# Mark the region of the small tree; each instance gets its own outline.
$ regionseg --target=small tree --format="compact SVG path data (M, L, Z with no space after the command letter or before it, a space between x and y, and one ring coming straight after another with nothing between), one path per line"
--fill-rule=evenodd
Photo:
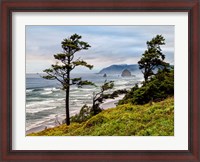
M102 102L103 104L103 100L106 99L111 98L111 95L109 94L104 94L105 92L106 91L113 88L114 86L114 82L112 81L107 82L106 79L104 83L100 88L100 92L96 93L97 94L93 93L93 102L91 110L92 115L95 115L99 113L100 111L101 113L101 108L99 106Z
M162 52L161 48L160 47L161 45L165 45L165 40L163 36L161 35L157 35L156 37L152 38L152 40L151 41L147 41L147 49L142 56L142 57L138 63L139 65L139 69L142 69L142 72L144 76L145 82L147 82L150 76L154 75L154 71L157 69L163 69L170 65L169 64L165 62L164 63L165 56Z
M106 80L102 86L100 86L100 92L96 93L97 94L93 93L93 101L92 106L90 106L84 105L81 109L79 113L80 114L77 114L71 118L72 123L73 122L77 122L80 123L85 121L92 117L92 116L96 115L102 111L101 107L100 109L100 104L104 102L103 101L104 99L113 98L113 95L111 94L104 94L104 92L108 90L113 88L114 84L113 81L109 81L108 83ZM123 89L122 91L124 91Z
M89 47L91 47L87 42L81 41L82 36L75 34L73 34L73 35L66 39L65 39L61 42L63 50L63 52L54 55L54 58L60 62L52 65L51 64L51 68L43 70L47 75L42 77L51 80L56 80L60 82L62 86L62 89L65 90L66 94L65 106L66 110L66 125L70 125L69 105L69 98L70 86L73 85L78 85L76 86L81 87L84 85L95 85L91 82L86 80L84 81L80 78L71 78L70 74L71 74L72 69L73 70L78 66L83 66L88 68L92 70L93 66L84 61L80 59L74 60L74 54L82 50L88 50Z

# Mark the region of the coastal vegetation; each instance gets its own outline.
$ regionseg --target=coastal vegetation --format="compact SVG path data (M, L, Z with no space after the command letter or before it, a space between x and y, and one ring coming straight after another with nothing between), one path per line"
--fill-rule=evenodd
M36 133L28 134L31 136L174 136L174 100L172 96L160 102L150 104L140 105L135 105L131 103L126 104L122 105L119 105L115 108L107 109L85 121L81 123L72 122L70 126L64 124L54 128L50 128L40 132Z
M144 82L142 86L139 88L138 84L137 84L129 91L128 92L122 100L120 100L118 104L122 105L123 104L129 103L143 105L141 104L145 104L149 102L154 102L161 101L165 99L174 95L174 69L172 68L170 69L169 69L161 71L159 70L157 74L151 78L148 82Z
M114 85L113 81L106 81L106 79L104 83L101 87L100 85L100 91L96 93L95 92L93 93L92 102L92 106L87 106L86 104L81 108L80 113L76 114L76 115L71 117L71 121L76 122L81 122L85 121L95 115L96 115L102 111L101 107L100 109L100 104L103 103L103 100L114 97L113 96L113 94L106 93L106 92L114 87Z
M69 126L69 120L67 123L54 128L50 128L40 132L29 134L31 136L173 136L174 134L174 71L173 66L170 66L169 63L165 62L165 55L162 53L161 46L165 44L165 40L162 35L158 35L150 41L147 41L147 48L138 62L139 68L142 72L144 77L144 81L140 85L136 84L129 90L119 90L112 93L103 93L113 88L114 84L113 81L105 82L101 87L99 92L93 94L93 102L92 107L84 105L78 114L72 117L71 118L71 123ZM123 93L126 94L123 99L119 101L117 107L104 110L100 109L100 105L105 99L114 98ZM80 79L75 77L75 84L79 85ZM92 66L85 63L83 65L90 68ZM87 84L94 85L91 81L86 81ZM57 70L52 66L55 72ZM78 66L79 62L74 66ZM65 59L67 57L62 55Z
M123 99L123 100L119 101L119 104L131 103L136 104L145 104L149 102L158 101L160 101L170 96L174 96L174 71L173 67L169 65L170 64L164 61L165 57L165 55L163 54L160 46L165 44L165 40L163 36L161 35L157 35L156 37L152 38L152 40L151 41L147 41L147 48L141 58L138 62L140 68L143 74L144 78L144 80L141 87L139 88L137 84L127 93Z

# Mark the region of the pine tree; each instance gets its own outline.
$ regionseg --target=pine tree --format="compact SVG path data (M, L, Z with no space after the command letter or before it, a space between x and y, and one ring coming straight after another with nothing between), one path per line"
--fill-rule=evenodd
M54 58L59 61L55 64L51 64L51 68L43 70L47 75L43 76L43 78L51 80L56 80L61 83L62 89L65 90L66 96L65 102L66 114L66 125L70 125L69 103L69 99L70 87L72 85L78 85L76 86L81 87L84 85L95 85L91 82L86 80L82 80L81 78L71 78L70 73L78 66L83 66L90 69L90 71L93 67L93 65L88 64L88 63L81 59L80 58L75 60L74 57L75 53L76 53L83 50L87 50L91 47L87 42L81 41L81 36L77 34L74 34L68 38L64 39L61 43L63 51L64 52L56 54L55 53Z
M152 38L152 40L151 41L147 41L147 51L146 49L143 55L142 53L142 57L138 63L139 65L139 69L142 69L142 72L144 76L145 82L147 82L149 78L153 75L154 75L154 71L157 69L164 69L168 67L169 65L168 63L164 62L165 56L162 52L161 48L160 47L161 45L165 45L165 40L163 36L161 35L157 35L156 37Z

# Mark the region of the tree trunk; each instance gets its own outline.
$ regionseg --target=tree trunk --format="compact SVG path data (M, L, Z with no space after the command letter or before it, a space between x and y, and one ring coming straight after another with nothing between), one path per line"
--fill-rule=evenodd
M66 90L66 124L69 125L70 125L70 120L69 107L69 85L68 88Z
M145 82L147 82L148 78L146 75L144 76Z
M69 106L69 99L70 85L70 69L67 69L67 81L66 96L66 124L69 125L70 125L70 121ZM68 58L68 66L70 63L70 58Z
M93 99L92 110L91 108L92 112L93 113L94 113L94 109L95 101L94 102L95 99L93 94Z

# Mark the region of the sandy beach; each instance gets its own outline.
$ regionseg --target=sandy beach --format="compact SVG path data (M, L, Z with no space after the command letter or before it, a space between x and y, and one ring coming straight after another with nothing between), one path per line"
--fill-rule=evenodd
M105 100L105 102L100 105L101 108L105 110L106 109L111 108L115 108L119 100L120 100L124 97L124 93L123 95L120 95L114 99L109 99Z
M50 128L58 126L61 124L62 124L63 120L65 119L65 115L60 116L56 115L55 117L49 120L45 121L41 123L37 126L37 124L35 127L28 130L26 130L26 135L31 133L38 132L39 132L48 128ZM109 108L115 108L117 103L118 103L118 101L122 99L124 97L124 93L123 95L120 95L114 99L108 99L104 101L105 102L100 105L100 107L104 110L105 110Z
M52 119L44 121L45 122L40 123L33 128L32 128L28 130L26 130L26 135L31 133L38 132L39 132L48 128L52 128L60 125L64 119L65 117L65 115L60 116L56 115L54 115L56 116L52 118Z

